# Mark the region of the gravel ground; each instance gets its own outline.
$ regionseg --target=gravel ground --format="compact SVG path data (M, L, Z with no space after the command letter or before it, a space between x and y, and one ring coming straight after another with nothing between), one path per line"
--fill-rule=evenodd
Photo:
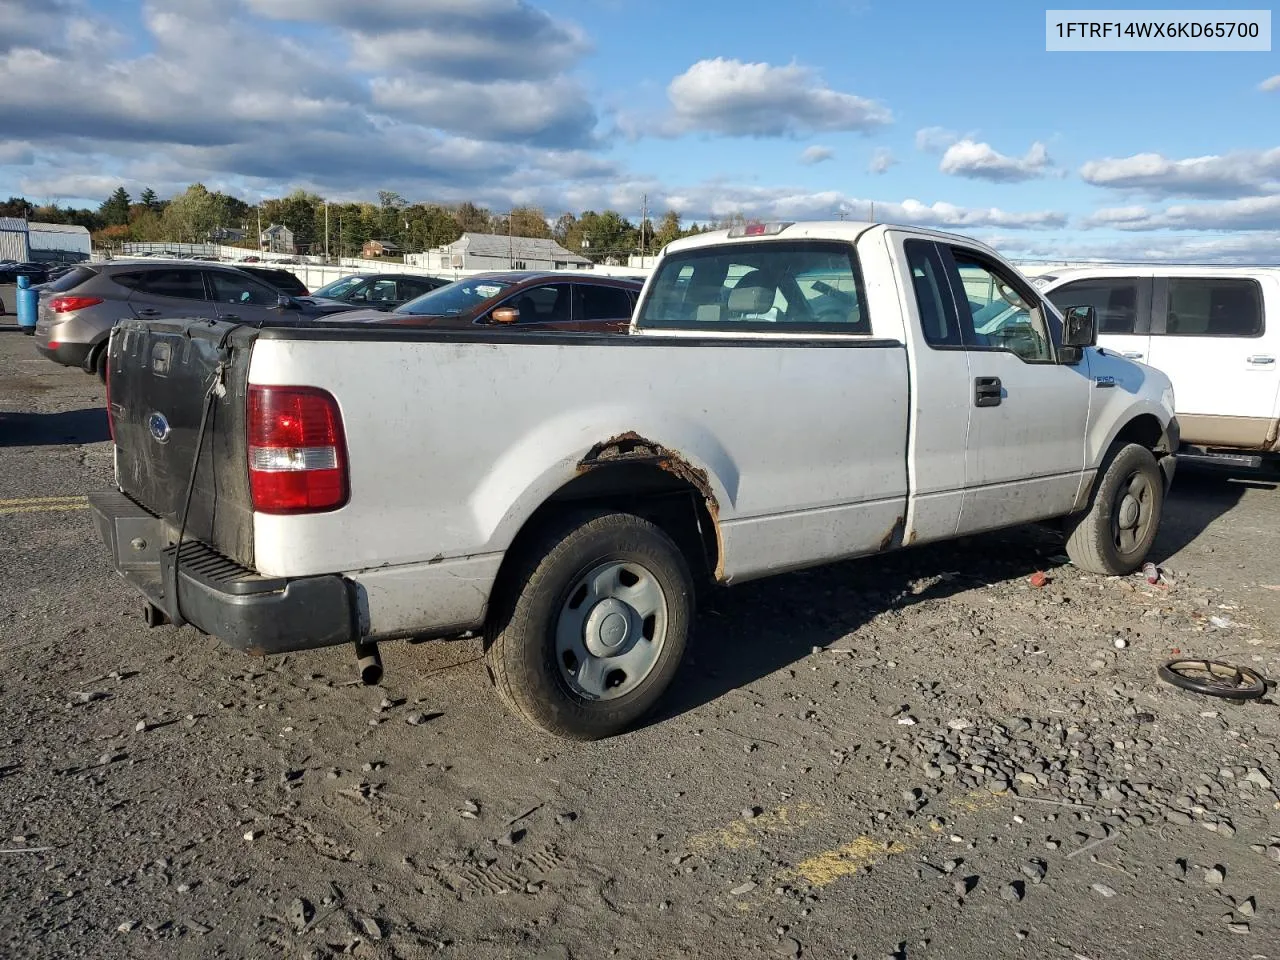
M587 746L551 740L511 719L488 687L477 641L384 645L384 685L359 687L350 651L337 649L256 661L190 629L145 629L137 600L109 569L80 496L110 483L111 454L96 380L35 358L30 340L0 327L0 555L4 559L0 634L0 955L8 957L726 958L783 957L1255 958L1280 956L1280 726L1272 700L1243 705L1196 697L1158 683L1154 669L1173 652L1217 656L1279 676L1280 556L1274 548L1280 496L1271 483L1184 472L1176 484L1155 554L1170 583L1086 576L1063 562L1060 543L1040 529L1018 530L774 579L719 593L702 610L690 659L663 713L641 731Z

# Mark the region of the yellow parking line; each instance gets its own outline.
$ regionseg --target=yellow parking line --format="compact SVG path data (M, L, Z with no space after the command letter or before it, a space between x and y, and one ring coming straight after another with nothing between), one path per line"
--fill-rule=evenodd
M38 505L4 508L0 508L0 516L6 515L43 512L56 512L78 510L87 510L90 506L86 503L67 503L56 505Z
M86 503L88 498L83 495L73 495L71 496L54 496L12 499L0 499L0 508L8 507L35 506L45 504Z

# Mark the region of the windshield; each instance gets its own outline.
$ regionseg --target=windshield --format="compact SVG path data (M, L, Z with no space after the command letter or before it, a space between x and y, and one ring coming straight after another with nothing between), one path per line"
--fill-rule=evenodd
M313 295L317 297L332 298L337 299L352 291L364 282L364 277L353 276L340 279L315 291Z
M455 316L469 312L481 303L493 297L512 285L511 281L482 278L471 278L447 284L402 305L393 313L424 316Z

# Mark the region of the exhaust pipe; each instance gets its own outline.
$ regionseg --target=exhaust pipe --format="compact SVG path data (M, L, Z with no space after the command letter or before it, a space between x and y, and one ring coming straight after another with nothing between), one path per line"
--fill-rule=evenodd
M146 602L143 607L143 616L144 624L149 628L153 628L165 625L171 622L169 618L159 607L152 603Z
M356 642L355 646L358 670L362 683L366 685L377 685L381 679L383 674L383 668L376 642Z

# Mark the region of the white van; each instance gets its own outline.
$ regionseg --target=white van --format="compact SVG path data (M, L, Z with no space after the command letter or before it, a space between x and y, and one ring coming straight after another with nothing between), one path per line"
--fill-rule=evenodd
M1256 466L1280 452L1280 267L1102 266L1053 270L1032 281L1059 310L1086 305L1095 307L1100 347L1162 370L1172 380L1183 445L1182 455L1197 459L1205 457L1239 466Z

